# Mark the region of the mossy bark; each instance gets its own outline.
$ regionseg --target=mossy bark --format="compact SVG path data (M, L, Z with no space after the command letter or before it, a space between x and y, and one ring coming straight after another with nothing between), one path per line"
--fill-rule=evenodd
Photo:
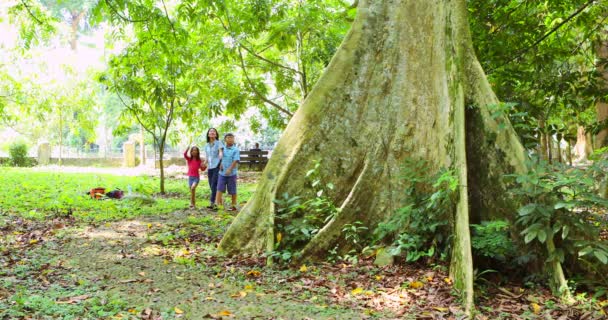
M314 160L321 160L320 176L322 181L337 186L327 194L341 209L310 241L301 251L302 259L313 260L325 257L329 250L344 243L341 230L345 225L360 221L371 231L380 223L390 218L405 201L404 182L400 176L401 165L408 159L424 159L430 166L429 176L441 168L455 168L459 178L459 201L453 214L455 238L451 273L468 309L473 305L473 271L469 232L469 214L480 219L510 216L515 213L513 200L509 199L502 178L505 173L524 172L524 150L507 118L490 116L489 106L498 102L474 54L469 33L465 0L360 1L357 19L325 72L287 126L262 176L256 193L235 219L220 243L220 249L229 254L257 253L273 250L275 235L273 199L284 193L306 197L312 197L312 190L306 187L306 171L310 169Z

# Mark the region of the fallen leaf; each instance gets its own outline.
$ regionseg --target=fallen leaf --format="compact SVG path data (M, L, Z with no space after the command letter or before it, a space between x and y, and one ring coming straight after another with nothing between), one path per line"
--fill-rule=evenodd
M248 272L247 271L247 276L257 278L261 276L261 272L256 270L252 270Z
M235 294L231 295L231 297L236 298L243 298L247 296L247 292L245 291L241 291Z
M223 316L230 316L233 314L229 311L225 310L221 311L218 314L218 315Z
M307 272L308 269L306 265L302 265L299 270L299 271L303 273Z
M137 274L141 276L144 277L146 275L145 272L141 272Z
M363 293L364 290L361 288L360 287L353 289L351 292L351 294L356 295Z
M539 304L535 303L531 303L533 313L535 314L539 314L541 311L541 306Z
M71 304L79 302L87 299L90 298L90 295L86 294L87 295L82 295L66 298L68 299L63 299L56 302L58 304Z
M177 307L174 307L174 312L177 314L182 314L185 312Z
M419 289L423 287L425 285L422 282L418 281L414 281L409 284L409 287L413 289Z
M444 278L444 282L449 285L452 285L452 279L448 278Z
M252 291L253 289L253 285L249 284L247 285L245 285L244 288L246 291Z
M127 279L125 280L121 280L117 282L120 283L130 283L142 281L138 279Z

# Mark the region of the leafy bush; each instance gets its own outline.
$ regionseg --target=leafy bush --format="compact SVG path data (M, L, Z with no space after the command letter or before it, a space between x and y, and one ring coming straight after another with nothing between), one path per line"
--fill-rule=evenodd
M9 147L9 154L11 165L20 167L24 167L30 164L29 160L27 157L28 148L26 144L22 142L14 142Z
M473 231L471 240L474 253L482 256L504 262L515 255L515 247L509 233L509 223L504 220L496 220L494 221L484 221L480 224L472 224Z
M438 232L448 226L450 208L454 202L455 192L458 186L458 180L453 170L441 169L432 177L425 174L430 171L425 161L407 160L403 167L403 179L408 183L405 191L407 195L407 201L390 220L379 224L374 233L376 242L392 243L392 255L405 255L406 262L416 261L423 257L441 256L447 252L448 240L444 235L449 232Z
M598 196L599 182L604 179L608 168L608 161L598 161L586 168L577 168L567 167L561 164L550 165L540 160L532 160L528 167L533 169L524 174L509 176L515 180L512 193L523 201L518 211L517 224L524 230L520 232L524 237L525 243L537 242L541 244L547 244L548 261L556 260L563 262L566 254L582 257L594 257L604 264L608 263L608 244L604 241L600 241L599 232L604 223L599 214L600 208L608 207L608 200ZM550 249L555 246L554 250Z
M308 186L313 190L315 197L305 200L298 196L291 196L287 193L284 193L281 198L273 200L277 207L277 212L275 218L277 240L275 246L275 250L272 254L272 256L286 262L290 261L293 257L293 253L304 246L322 227L338 213L339 209L335 206L330 198L326 195L327 191L334 188L333 184L329 183L323 185L319 177L320 162L315 161L313 169L309 170L306 175L308 182Z

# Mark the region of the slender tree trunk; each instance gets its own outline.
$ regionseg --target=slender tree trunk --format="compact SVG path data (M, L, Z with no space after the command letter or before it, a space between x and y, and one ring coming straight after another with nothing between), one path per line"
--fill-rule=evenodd
M63 137L63 111L61 107L59 109L59 152L58 165L62 166L62 157Z
M552 290L554 295L561 297L564 302L568 303L572 303L573 299L565 277L561 263L557 259L553 259L549 264L549 269L551 273L551 278L550 282ZM555 247L553 236L549 235L546 240L547 250L550 257L555 253L556 248Z
M557 150L557 159L559 163L563 163L562 151L561 146L562 136L561 134L557 134L557 142L556 146Z
M165 186L164 165L164 151L165 141L161 140L159 144L159 157L160 177L160 192L163 196L165 193Z
M595 140L596 144L595 145L597 149L608 147L608 101L604 100L599 100L596 105L597 117L598 122L602 122L607 127L603 129L596 135ZM602 75L601 80L605 89L608 89L608 70L605 64L608 60L608 40L604 40L597 48L597 54L601 62L598 66L598 68ZM600 196L608 198L608 179L604 179L600 184ZM605 35L608 32L604 31Z
M336 187L326 195L341 209L301 250L301 260L321 259L334 247L344 248L346 242L341 231L344 225L360 221L371 231L380 223L393 216L406 200L403 190L405 182L400 178L400 168L406 159L423 159L432 166L429 176L441 168L453 168L459 177L459 196L453 215L454 248L450 273L468 311L473 307L473 267L468 226L469 218L473 221L495 217L513 217L517 205L508 196L502 178L504 174L526 171L524 150L507 117L492 118L488 106L498 102L474 54L469 33L465 1L413 0L387 1L362 1L351 29L327 69L289 123L270 159L255 194L235 219L220 243L220 249L230 254L253 253L273 250L275 235L274 214L276 209L273 200L283 193L309 198L314 197L312 188L306 187L306 171L310 169L314 160L321 160L320 177L324 183L331 183ZM504 123L507 129L498 129Z
M573 152L573 146L574 146L576 142L573 140L569 140L568 143L568 157L569 165L572 166L573 166L573 157L574 159Z
M140 123L140 157L141 159L140 164L141 166L145 166L146 162L146 157L145 142L144 137L145 139L144 132L145 134L143 126Z
M539 120L540 137L539 154L539 158L546 160L548 160L547 155L548 155L547 142L547 136L545 132L545 122L544 118Z
M589 153L589 148L588 144L590 143L587 139L587 135L583 126L578 126L577 133L577 138L576 143L574 147L574 157L576 162L583 162L587 160Z
M608 124L608 102L598 102L596 105L597 117L599 122L603 122L604 124ZM608 146L608 128L605 128L597 134L595 138L596 144L596 149L602 148Z
M71 15L71 19L70 28L71 26L70 46L73 51L77 51L77 46L78 34L79 24L84 17L85 15L85 11L80 11L78 12L72 12Z
M597 47L597 55L600 61L598 65L598 69L602 76L600 80L604 87L608 89L608 70L605 64L608 59L608 39L600 43ZM596 103L597 118L599 122L608 122L608 101L601 100ZM605 128L596 135L596 148L602 148L608 146L608 128ZM607 31L604 31L605 36L606 35Z
M554 157L553 152L553 146L554 142L553 137L550 133L547 135L546 142L547 140L547 149L548 153L547 154L547 158L550 164L554 163L553 162Z

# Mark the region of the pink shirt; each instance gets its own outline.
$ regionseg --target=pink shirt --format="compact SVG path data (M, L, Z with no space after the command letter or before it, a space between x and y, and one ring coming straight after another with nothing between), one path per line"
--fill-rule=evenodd
M191 177L200 177L199 170L201 166L202 160L197 160L188 156L188 151L187 149L184 153L184 157L187 161L188 167L188 176Z

